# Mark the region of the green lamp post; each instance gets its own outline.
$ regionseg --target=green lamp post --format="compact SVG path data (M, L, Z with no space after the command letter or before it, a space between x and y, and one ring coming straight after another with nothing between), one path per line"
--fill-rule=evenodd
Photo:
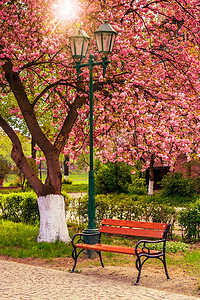
M81 64L82 59L86 56L90 38L81 28L78 29L69 37L72 55L76 63L75 67L77 72L77 80L79 80L79 74L82 67L88 67L90 72L89 81L89 87L90 95L89 99L90 111L90 119L89 117L90 125L90 159L89 182L89 192L88 215L88 228L84 232L89 234L97 232L95 224L95 184L94 177L93 154L93 72L94 66L102 65L103 69L103 76L105 76L106 68L110 62L107 58L107 55L112 52L113 47L115 39L117 32L106 22L95 31L95 35L98 49L98 52L103 54L102 61L96 62L93 55L90 55L89 63ZM88 240L88 243L92 243L92 241Z

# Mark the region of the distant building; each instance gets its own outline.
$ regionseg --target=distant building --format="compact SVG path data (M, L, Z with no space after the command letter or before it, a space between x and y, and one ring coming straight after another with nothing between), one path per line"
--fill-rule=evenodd
M195 160L188 162L187 163L187 159L186 155L182 154L178 156L178 157L175 164L174 169L173 171L170 171L170 167L166 165L162 165L161 163L155 163L153 168L154 174L154 184L153 189L154 191L162 189L161 188L160 183L164 175L165 175L170 172L177 172L182 173L184 177L186 177L196 179L199 175L200 177L200 162L199 160ZM148 185L149 179L149 172L147 168L146 175L146 181Z

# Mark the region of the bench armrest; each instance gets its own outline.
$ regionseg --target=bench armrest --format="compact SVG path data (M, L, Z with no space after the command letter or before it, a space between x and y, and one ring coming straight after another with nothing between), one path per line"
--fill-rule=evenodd
M86 243L87 237L91 238L91 237L95 239L95 236L98 243L100 243L101 237L101 233L99 232L95 233L78 233L74 235L71 241L71 242L74 247L75 241L75 239L77 243ZM86 239L83 238L86 237Z
M138 241L135 247L135 252L137 256L138 254L137 250L139 245L142 244L143 244L142 251L142 252L147 253L148 250L148 254L150 255L150 249L145 245L149 243L150 244L159 243L163 243L163 252L165 252L165 247L166 239L162 239L160 240L142 240ZM146 251L144 251L145 249Z

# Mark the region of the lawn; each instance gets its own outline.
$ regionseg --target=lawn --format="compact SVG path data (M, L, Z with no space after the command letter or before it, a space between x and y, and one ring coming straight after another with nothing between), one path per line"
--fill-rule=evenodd
M73 184L87 184L88 182L88 172L84 172L86 173L74 174L69 174L69 179L73 181Z

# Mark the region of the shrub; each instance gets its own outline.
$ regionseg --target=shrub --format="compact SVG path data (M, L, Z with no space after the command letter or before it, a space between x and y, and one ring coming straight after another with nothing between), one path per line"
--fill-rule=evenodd
M122 162L117 162L113 163L108 161L105 165L98 160L96 160L95 165L95 189L97 194L118 193L127 193L128 191L129 184L132 182L131 177L131 167L128 165Z
M70 185L74 182L70 179L63 179L62 182L62 184L66 184Z
M134 175L132 173L133 167L123 162L108 162L105 164L101 163L100 160L95 160L95 190L96 194L124 193L137 194L142 195L147 193L147 188L146 184L145 179L141 172L137 171Z
M168 241L166 244L166 252L169 252L176 253L180 251L185 252L189 249L189 245L188 245L183 242L177 241L179 242ZM159 242L158 244L151 244L150 248L154 250L162 250L162 246Z
M183 177L183 174L177 172L173 172L175 173L165 175L162 180L161 183L161 185L163 189L163 195L166 196L172 196L176 195L183 196L191 197L194 193L194 182L192 179Z
M182 227L183 230L184 228L184 237L187 239L191 240L195 240L200 239L200 200L199 200L195 202L197 203L192 204L187 208L180 211L179 216L179 223Z
M176 220L177 214L175 208L163 204L161 205L153 203L148 202L145 197L137 196L132 196L125 194L112 194L102 195L104 194L95 196L96 222L98 226L103 218L112 218L128 220L140 220L149 221L171 223L173 227L173 225ZM76 218L83 222L88 222L88 196L85 197L78 199L77 203L74 202L73 208L77 207L76 208L77 213Z
M22 193L12 193L1 195L0 200L0 206L1 210L0 217L2 219L9 220L15 222L34 223L36 223L39 219L39 212L37 202L37 197L35 193L33 192L26 192Z
M136 173L132 175L132 182L129 186L128 190L129 194L134 195L147 195L147 192L148 188L146 182L146 180L143 172L137 171Z
M32 224L36 223L39 219L39 211L37 201L37 197L33 192L29 192L24 195L20 204L21 210L21 222L23 222L27 224Z
M0 219L8 220L14 222L22 222L28 224L34 224L38 222L39 220L39 211L37 201L37 195L33 192L17 192L19 193L0 194ZM66 192L62 192L65 202L65 206L67 211L68 210L71 202L72 200Z

